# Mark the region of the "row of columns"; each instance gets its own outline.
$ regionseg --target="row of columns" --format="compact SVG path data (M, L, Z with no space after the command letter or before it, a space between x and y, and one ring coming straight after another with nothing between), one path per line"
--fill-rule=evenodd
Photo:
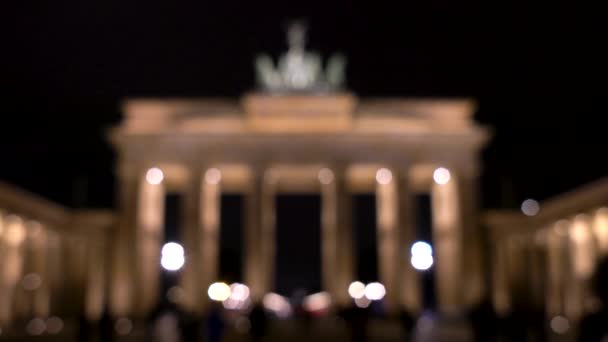
M120 315L149 312L158 299L159 289L159 265L162 236L164 188L162 170L151 169L147 172L135 173L123 178L121 225L117 234L111 304L115 314ZM386 288L385 304L388 310L394 312L402 308L415 312L421 308L421 290L417 272L410 266L409 249L415 238L413 200L413 192L409 187L407 172L398 169L380 168L376 174L377 222L377 233L379 260L379 280ZM212 167L192 172L185 190L184 226L182 234L186 256L186 263L181 273L180 285L183 291L182 304L191 311L204 311L206 307L206 291L209 284L218 280L220 200L222 181L221 171ZM346 185L345 167L321 168L319 177L322 206L321 218L322 226L322 288L329 293L335 304L347 305L351 300L347 292L349 284L355 280L354 267L351 197ZM244 281L250 288L253 300L259 300L274 287L276 216L275 200L279 179L273 168L251 168L249 181L245 190L246 215L244 237L245 244ZM459 205L460 198L456 175L452 173L450 181L432 184L433 227L439 308L445 312L451 312L461 307L462 248L462 215ZM150 172L160 172L160 177L150 179Z
M102 311L107 291L105 284L106 271L104 266L105 256L105 238L107 231L101 229L85 234L65 233L71 230L62 227L65 231L52 230L45 224L13 214L0 213L0 325L9 324L17 318L46 318L52 315L76 315L84 310L89 318L98 318Z
M494 268L493 287L494 304L498 312L506 314L522 303L535 306L545 311L549 317L563 315L575 321L581 318L593 306L591 281L597 262L608 255L608 209L599 209L588 214L584 213L568 219L562 219L551 225L527 234L515 234L495 241L492 259Z

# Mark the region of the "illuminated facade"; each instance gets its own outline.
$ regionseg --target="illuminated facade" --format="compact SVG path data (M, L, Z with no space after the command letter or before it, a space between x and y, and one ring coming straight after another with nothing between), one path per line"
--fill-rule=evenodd
M484 220L491 237L493 292L494 305L500 313L506 314L524 302L546 313L549 318L557 319L550 325L555 332L564 333L569 329L564 323L558 324L561 317L563 322L576 322L587 312L594 310L598 303L594 301L595 295L592 290L591 281L597 262L608 255L608 181L601 180L539 204L538 209L530 211L525 202L521 212L501 210L486 213Z
M118 152L118 173L120 181L120 220L114 242L113 276L110 288L112 309L118 315L142 314L152 309L159 298L160 247L162 243L163 203L166 193L180 193L184 199L182 238L187 260L180 279L184 294L181 304L194 311L205 310L207 286L218 279L219 217L220 193L244 193L246 210L244 237L244 282L250 287L254 301L273 290L275 273L275 196L281 193L317 193L321 195L321 268L322 287L337 305L349 304L348 285L355 280L352 233L351 194L376 193L379 280L386 288L385 306L390 310L406 309L415 312L420 309L421 287L418 273L410 266L409 249L414 240L414 213L412 200L415 193L431 194L438 306L443 312L457 312L478 300L483 292L482 259L476 202L479 150L487 139L487 132L472 122L473 103L466 100L429 100L383 99L361 101L351 94L315 95L272 95L253 93L239 100L129 100L124 105L125 121L111 132L111 139Z
M92 318L99 318L106 299L108 273L106 259L109 254L111 232L115 224L114 213L103 210L72 210L45 200L4 183L0 183L0 329L12 321L34 317L55 317L55 326L62 323L58 317L73 317L84 311Z

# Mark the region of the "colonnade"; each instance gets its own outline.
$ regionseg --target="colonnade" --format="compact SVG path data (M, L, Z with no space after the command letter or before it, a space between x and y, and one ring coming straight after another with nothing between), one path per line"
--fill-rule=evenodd
M181 305L197 313L207 309L206 291L209 284L218 280L220 212L220 200L226 179L222 166L191 167L176 173L165 170L162 166L156 167L129 169L123 173L121 189L121 221L115 239L111 301L112 309L116 315L144 314L153 308L159 298L160 251L163 240L163 202L167 191L177 191L183 194L184 205L181 235L186 257L185 265L180 274ZM368 177L377 201L377 231L379 280L386 288L385 306L390 313L402 309L415 312L421 309L421 286L418 274L410 264L410 247L415 238L414 188L408 169L378 166ZM347 291L349 284L356 280L352 225L352 212L349 165L335 165L316 168L314 192L321 194L321 267L322 290L328 292L336 305L347 305L351 300ZM253 300L259 300L267 293L272 292L275 281L276 229L275 196L282 191L282 184L290 176L281 172L281 168L273 165L268 167L248 167L244 181L239 183L239 190L245 197L243 281L250 287ZM438 302L440 310L447 312L457 311L466 305L462 297L463 271L481 280L480 269L469 269L470 262L464 252L463 217L458 172L441 168L443 173L439 180L428 174L427 191L432 195L433 227ZM481 248L477 244L466 248Z
M46 222L37 220L9 211L0 212L0 324L5 326L18 319L47 318L53 315L62 317L79 315L83 311L92 319L99 318L105 305L106 283L107 272L105 266L107 228L112 218L103 214L91 220L92 216L76 214L65 220L60 227L52 227Z
M525 232L512 227L514 231L496 236L493 243L493 294L495 306L499 312L506 314L523 303L544 311L549 318L561 315L575 322L579 320L585 313L594 309L594 295L591 282L597 262L608 255L608 208L595 208L578 214L554 219L552 224L530 227Z

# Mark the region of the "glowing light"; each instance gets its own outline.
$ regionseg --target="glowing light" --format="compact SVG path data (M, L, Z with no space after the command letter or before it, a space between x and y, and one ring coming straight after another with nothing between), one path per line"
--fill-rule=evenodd
M334 179L334 175L332 171L330 169L326 168L322 168L319 172L318 174L318 178L321 184L326 185L330 184L332 183Z
M532 199L527 199L522 202L521 209L524 215L529 216L533 216L537 215L540 209L539 203L536 200Z
M415 255L431 255L433 254L433 250L431 245L426 242L422 241L418 241L413 244L410 250L412 256Z
M146 180L149 184L156 185L160 184L162 182L164 178L164 174L162 170L156 167L154 167L149 169L146 173Z
M433 173L433 179L437 184L442 185L446 184L450 181L451 177L451 173L448 169L443 167L438 167Z
M558 334L563 334L567 332L569 330L570 326L568 319L562 316L556 316L552 318L550 322L550 326L553 331Z
M364 297L365 295L365 284L359 281L354 281L349 285L348 290L349 295L354 299L358 299Z
M230 286L231 293L229 298L239 301L244 301L248 300L250 295L250 291L249 287L243 284L237 283L235 283Z
M25 275L22 280L22 285L25 290L32 291L37 290L40 286L42 282L41 276L36 273L30 273L26 275Z
M205 176L205 181L209 184L219 184L222 178L222 174L220 170L216 168L211 168L206 171Z
M411 254L411 258L410 261L412 266L416 269L421 271L428 270L434 263L432 246L426 242L418 241L413 244L410 250Z
M226 300L230 297L231 293L230 285L229 287L226 283L220 282L216 282L212 284L209 287L207 292L210 299L212 300L221 302Z
M376 173L376 181L380 184L384 185L389 184L392 180L392 173L389 169L385 168L380 168Z
M114 327L116 332L120 335L127 335L131 333L133 326L133 325L130 319L123 317L117 320Z
M366 308L371 304L371 300L364 296L363 297L354 299L355 305L360 308Z
M7 222L5 234L5 239L10 246L16 246L22 243L26 237L26 233L25 228L23 225L23 221L18 216L14 215L9 215L6 219Z
M180 269L184 264L185 260L183 247L177 243L173 242L169 242L164 245L161 250L161 265L165 270L172 271L176 271Z
M46 329L46 325L44 320L40 318L35 318L31 320L30 320L25 328L27 333L34 336L41 335Z
M232 310L240 310L244 309L249 305L250 291L249 287L243 284L238 283L230 284L230 294L228 298L222 302L223 306L227 309Z
M267 310L271 311L275 314L280 318L286 318L290 316L292 311L291 305L287 299L282 296L275 293L267 293L263 298L263 305Z
M380 300L385 297L386 291L385 286L380 283L376 282L372 282L372 283L367 284L365 288L365 297L366 297L371 300Z
M304 309L311 312L316 312L323 311L328 309L331 303L331 296L326 292L320 292L305 297L302 304Z
M48 333L53 334L57 334L63 330L64 324L62 319L56 316L53 316L48 318L46 324L47 328L46 329Z

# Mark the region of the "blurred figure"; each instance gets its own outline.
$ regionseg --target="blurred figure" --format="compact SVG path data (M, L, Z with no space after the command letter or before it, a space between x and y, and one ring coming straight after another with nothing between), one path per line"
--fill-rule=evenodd
M180 310L180 329L182 333L183 339L186 342L194 342L199 340L200 334L200 324L199 326L200 319L194 313L185 311L186 310Z
M412 339L415 322L415 320L413 316L406 310L401 310L399 317L403 332L404 336L404 341L409 341Z
M163 342L181 342L182 340L180 330L180 325L177 307L163 299L158 305L148 318L148 333L152 341Z
M90 340L92 336L93 326L93 322L91 322L88 318L85 313L85 310L81 310L79 316L78 334L77 339L80 342L86 342Z
M597 311L586 316L581 322L580 328L579 341L590 342L597 342L606 341L608 338L608 258L604 258L597 267L594 282L594 289L597 296L601 303L600 307Z
M264 308L260 303L255 303L249 315L250 325L250 334L252 342L257 342L261 341L266 334L268 321L268 318Z
M494 310L491 300L487 297L477 304L469 314L469 318L473 329L474 339L475 341L480 342L493 341L497 339L498 331L498 318Z
M348 326L350 333L351 341L356 342L363 342L367 340L367 329L368 323L369 313L367 308L361 308L353 306L347 308L342 311L342 315Z
M221 341L224 331L224 322L219 305L214 302L211 307L210 311L207 317L206 332L206 337L205 341L212 342L217 342Z
M113 340L114 332L113 321L108 307L105 307L99 322L99 334L101 342L112 342Z

